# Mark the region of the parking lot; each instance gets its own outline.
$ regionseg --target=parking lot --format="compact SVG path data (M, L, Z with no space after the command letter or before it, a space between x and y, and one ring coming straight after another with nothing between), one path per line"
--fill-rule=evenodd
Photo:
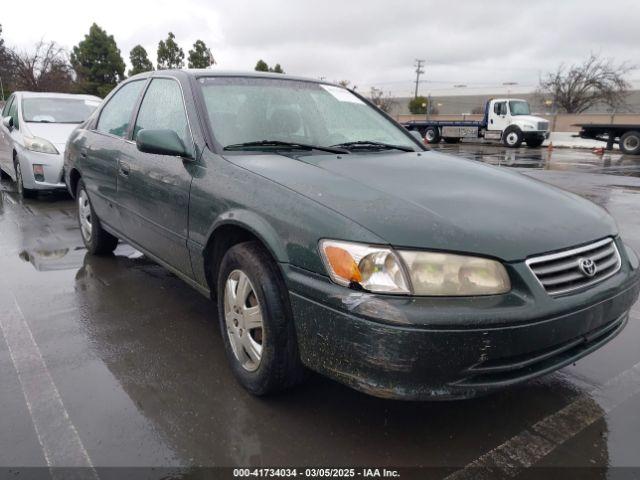
M640 452L637 436L640 426L640 308L635 305L627 328L605 347L555 374L479 399L451 402L401 402L370 397L314 374L305 385L283 395L261 399L250 396L236 383L227 365L213 304L182 281L122 243L111 258L86 255L77 224L74 202L64 194L44 195L32 200L19 200L12 183L2 180L0 200L0 353L0 437L0 465L47 466L52 458L64 464L91 467L127 466L164 467L256 465L326 465L429 466L420 477L473 477L484 466L501 475L527 477L528 465L580 467L582 475L605 479L610 469L621 475L630 470L616 468L637 465ZM596 155L587 150L507 149L497 146L443 143L434 149L519 172L586 197L610 211L627 243L640 252L640 160L615 153Z

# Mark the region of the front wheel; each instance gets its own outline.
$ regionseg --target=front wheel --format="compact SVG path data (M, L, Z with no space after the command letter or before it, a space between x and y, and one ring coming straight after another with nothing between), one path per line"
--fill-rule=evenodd
M266 395L286 389L300 382L304 371L299 358L296 334L286 286L281 278L277 266L268 253L258 242L246 242L231 247L224 256L220 267L217 284L218 316L226 353L235 377L244 388L254 395Z
M84 182L80 180L77 185L76 196L78 207L78 218L82 239L89 253L96 255L104 255L112 253L115 249L118 243L118 239L103 229L100 221L94 211L90 201Z
M508 127L504 132L502 137L502 141L504 146L510 148L516 148L520 147L523 141L523 136L522 132L519 128L515 127Z
M636 131L630 131L623 134L620 138L619 146L621 151L625 154L636 155L640 154L640 132Z
M24 198L34 198L37 194L36 190L26 189L24 186L23 176L19 160L16 158L14 158L14 164L16 175L16 184L17 190L19 197Z

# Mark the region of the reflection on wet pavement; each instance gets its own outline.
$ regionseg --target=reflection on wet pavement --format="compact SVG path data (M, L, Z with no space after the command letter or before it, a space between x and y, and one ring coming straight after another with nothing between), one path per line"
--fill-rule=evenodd
M436 466L444 469L423 474L424 479L454 472L541 422L576 402L595 419L590 424L569 416L576 431L539 461L539 465L567 465L591 468L583 473L594 478L607 478L613 465L637 465L640 395L632 395L608 413L591 393L640 362L640 313L636 307L626 330L606 347L558 373L485 397L461 402L407 403L369 397L313 374L303 387L266 400L252 397L236 384L227 366L213 305L183 282L123 243L111 257L86 256L76 223L74 203L64 195L20 201L5 180L0 186L0 315L15 315L15 298L87 452L96 466L329 465ZM505 150L500 148L462 145L437 146L439 150L504 167L509 167L589 198L613 213L628 243L640 251L640 221L639 216L640 162L614 154L598 157L587 151ZM0 341L0 446L0 465L47 465L5 342ZM533 475L524 470L522 479Z

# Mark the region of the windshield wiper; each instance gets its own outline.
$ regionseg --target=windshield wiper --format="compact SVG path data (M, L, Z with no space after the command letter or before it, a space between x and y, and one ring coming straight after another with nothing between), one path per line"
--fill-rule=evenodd
M346 142L338 144L333 145L330 147L355 148L364 148L387 149L395 149L407 152L411 152L415 151L412 147L397 145L374 141L366 140L362 140L360 141L356 141Z
M253 147L283 147L297 149L326 151L332 153L349 153L348 149L329 147L302 143L273 140L262 140L260 141L254 141L235 144L225 146L223 150L240 150Z

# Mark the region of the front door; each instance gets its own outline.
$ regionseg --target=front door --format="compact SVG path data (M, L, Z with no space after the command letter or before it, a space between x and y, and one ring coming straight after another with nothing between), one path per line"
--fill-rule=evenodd
M12 139L10 130L0 122L0 166L6 173L13 172L13 168L11 167L12 155ZM6 103L2 112L2 118L9 116L9 110L10 110L15 97L13 94Z
M143 153L138 150L135 143L137 133L143 129L168 129L176 132L192 157L195 150L180 86L177 80L170 78L154 78L145 92L134 127L131 141L127 142L120 160L119 171L117 179L118 201L121 206L121 216L124 232L134 243L188 276L193 276L187 247L189 195L192 177L190 159L166 155Z
M502 131L506 129L509 124L510 126L511 120L509 114L507 102L505 101L496 101L490 114L490 121L489 130L497 130Z

